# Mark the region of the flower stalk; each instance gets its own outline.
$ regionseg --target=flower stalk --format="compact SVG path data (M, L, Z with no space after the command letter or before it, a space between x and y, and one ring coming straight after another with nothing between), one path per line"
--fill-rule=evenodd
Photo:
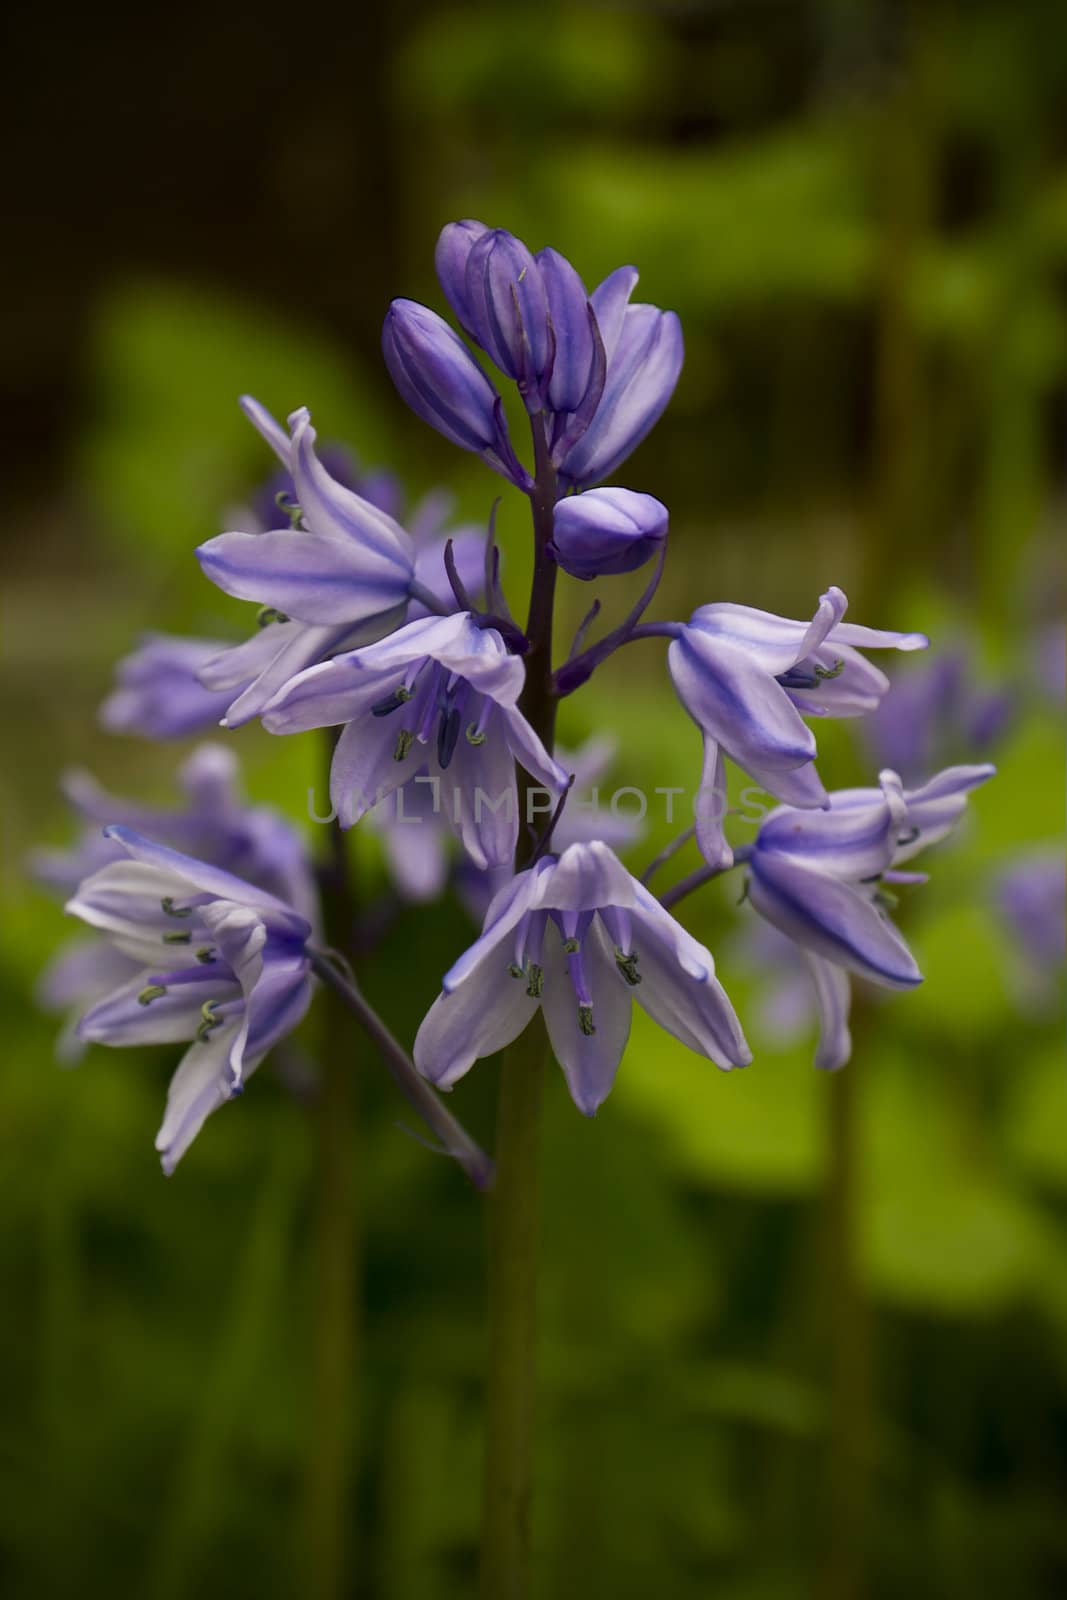
M496 1182L489 1208L488 1269L488 1345L480 1600L523 1600L529 1590L531 1504L537 1370L537 1289L540 1213L540 1126L547 1041L540 1017L504 1052L497 1117ZM550 754L553 747L556 706L551 660L556 567L550 548L558 483L541 415L531 417L535 466L534 484L530 495L534 538L534 566L527 626L526 684L519 706ZM515 868L526 867L536 846L521 826ZM520 772L520 819L526 816L526 789Z

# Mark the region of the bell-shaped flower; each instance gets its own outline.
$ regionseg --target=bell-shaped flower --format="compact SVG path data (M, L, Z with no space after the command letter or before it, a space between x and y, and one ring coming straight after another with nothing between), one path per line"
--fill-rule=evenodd
M668 530L668 509L651 495L614 487L603 487L563 498L555 506L551 548L557 562L569 575L586 581L604 576L619 575L638 569L660 550Z
M378 643L337 656L298 675L269 705L262 718L269 731L280 733L344 724L335 752L331 776L331 800L343 826L351 826L372 806L422 772L439 783L439 804L477 866L499 865L513 858L519 827L516 761L553 795L566 786L566 776L517 707L526 677L522 660L510 654L495 627L479 627L467 611L413 622Z
M134 650L116 665L116 685L102 704L99 715L102 726L111 733L132 734L159 739L183 738L216 728L234 695L231 689L208 689L199 679L201 669L227 647L222 642L152 633L145 635Z
M528 488L531 480L512 449L501 397L462 341L441 317L425 306L407 299L397 299L391 303L383 324L382 347L387 368L400 395L416 414L457 446L480 455L493 468L522 489Z
M716 604L700 607L672 639L667 660L677 694L704 736L704 766L696 817L697 841L710 866L728 866L733 857L722 830L726 807L725 757L733 761L773 795L795 807L826 807L829 799L814 766L817 743L801 715L858 716L874 708L887 690L890 681L859 652L865 648L921 649L929 643L923 634L882 631L842 622L848 600L836 586L825 593L811 622L788 619L742 605Z
M226 593L267 606L287 618L321 627L351 626L376 620L383 626L404 618L414 574L415 552L410 536L387 513L331 478L314 451L315 433L305 407L289 417L290 437L258 403L246 397L242 407L291 475L299 501L292 514L301 524L259 533L227 532L208 541L196 551L204 572Z
M415 1064L425 1077L447 1089L476 1062L506 1047L542 1009L550 1041L578 1110L591 1116L609 1094L629 1036L632 1000L683 1043L725 1069L746 1064L752 1058L732 1006L715 976L712 955L687 933L602 842L572 844L558 857L546 857L512 879L492 900L481 936L444 977L443 991L421 1024L414 1046Z
M944 651L910 671L895 677L887 693L862 726L864 741L878 765L898 771L906 782L916 782L945 762L964 755L989 756L1014 721L1015 697L1003 684L992 686L981 682L971 652L963 648Z
M836 791L822 812L782 806L768 815L747 858L749 900L758 913L793 941L809 960L821 1023L816 1065L833 1070L848 1061L851 1045L848 1025L850 972L888 989L910 989L922 980L910 950L886 912L891 904L885 885L925 881L923 875L898 870L918 852L943 838L961 820L969 792L994 774L993 766L948 768L922 787L905 792L896 773L887 770L880 775L880 787Z
M122 856L83 881L66 909L107 936L114 948L133 963L136 974L90 1008L78 1027L82 1039L119 1046L187 1042L189 1046L172 1080L164 1119L156 1141L165 1173L170 1173L211 1113L238 1093L270 1049L300 1022L311 998L311 980L307 949L311 924L281 901L226 872L121 827L108 828L108 838L121 848Z
M555 456L563 485L582 487L608 479L648 434L665 409L676 387L684 356L684 343L678 315L647 304L629 305L629 299L638 280L637 270L630 266L617 268L592 292L591 301L606 362L605 378L591 421L577 433L565 425L558 428Z

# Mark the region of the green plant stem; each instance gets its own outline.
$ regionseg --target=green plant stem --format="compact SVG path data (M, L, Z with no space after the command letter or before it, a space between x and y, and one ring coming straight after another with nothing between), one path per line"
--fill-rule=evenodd
M358 1170L356 1076L353 1067L359 1043L352 1016L334 990L323 996L319 1088L314 1111L315 1143L315 1296L311 1348L312 1370L311 1425L305 1489L306 1591L314 1600L339 1600L348 1591L347 1574L358 1400L356 1378L361 1331L358 1310L362 1257L356 1176ZM355 916L355 898L344 836L336 822L330 823L320 878L327 939L343 947L349 943ZM332 729L327 755L332 759Z
M488 1347L480 1600L525 1600L530 1584L531 1504L537 1370L537 1289L540 1219L540 1139L542 1092L548 1043L539 1014L503 1056L497 1118L496 1181L489 1208L488 1285ZM527 627L526 683L520 707L550 751L553 745L556 703L552 682L552 631L556 568L548 548L557 487L540 417L532 418L536 482L531 497L534 538L534 567ZM520 772L518 870L529 862L533 844L526 823L527 783Z

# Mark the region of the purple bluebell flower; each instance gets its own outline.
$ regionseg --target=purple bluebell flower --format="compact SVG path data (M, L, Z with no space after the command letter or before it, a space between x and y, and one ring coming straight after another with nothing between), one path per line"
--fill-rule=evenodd
M899 772L906 782L919 782L926 774L953 757L989 756L1006 732L1015 709L1014 695L1002 688L987 688L978 683L969 651L947 651L895 679L887 693L862 726L864 740L880 764Z
M848 601L842 591L834 586L823 595L811 622L783 618L754 608L728 603L701 606L677 633L668 650L669 669L679 698L704 735L704 764L696 822L698 844L710 866L728 866L733 858L721 826L726 812L726 757L732 760L771 793L792 806L825 807L830 801L814 767L816 740L801 715L858 716L872 710L887 691L890 681L859 652L866 648L921 649L929 643L923 634L882 631L842 622Z
M624 574L638 569L660 550L668 531L668 509L653 496L615 487L603 487L566 497L555 504L552 550L558 564L571 576L587 581L603 576Z
M1013 958L1009 967L1013 988L1021 1007L1030 1015L1036 1010L1050 1013L1062 1007L1067 939L1067 861L1062 844L1050 844L1029 850L999 873L994 886L995 904L1011 935Z
M319 919L317 888L306 846L289 821L269 807L249 807L238 789L238 762L232 750L216 744L200 745L178 771L178 783L186 801L181 808L148 806L107 792L86 772L70 772L63 780L64 795L84 826L72 849L39 849L30 857L29 868L40 884L68 898L85 879L124 855L123 848L102 831L107 824L120 823L236 874L290 904L314 927ZM71 1017L114 989L123 977L134 976L134 964L104 940L80 938L64 943L42 975L35 994L42 1009ZM57 1040L57 1055L69 1065L81 1055L82 1046L68 1021Z
M378 482L359 479L370 526L384 517L387 532L411 563L408 598L386 612L362 617L358 598L349 617L337 622L315 623L288 616L274 597L261 614L259 631L238 645L221 647L199 666L200 683L223 702L222 724L233 729L258 716L271 698L298 673L344 649L352 649L383 637L402 621L427 614L426 605L409 593L432 595L438 606L453 610L455 603L443 560L445 542L441 524L449 502L433 494L413 510L410 536L398 526L387 507L396 503L394 482ZM350 502L359 498L318 471L314 473L320 527L328 530L355 524ZM484 533L466 526L452 533L456 564L474 592L480 587ZM247 398L241 403L251 420L283 461L296 460L284 433L259 404ZM275 538L260 528L255 533L221 536L242 541L238 547L254 565L257 538ZM306 464L314 461L314 434L305 428L300 436ZM295 495L307 494L307 482L286 471ZM308 530L290 531L284 538L308 539ZM332 534L326 564L336 540ZM213 539L204 551L219 544ZM335 597L332 605L346 605Z
M108 937L116 949L136 966L135 974L88 1010L78 1027L85 1040L121 1046L189 1041L189 1047L171 1082L164 1119L156 1141L165 1173L171 1173L211 1112L236 1095L271 1048L300 1023L311 998L311 978L306 946L312 931L308 922L283 902L224 871L152 841L125 827L110 827L106 834L124 855L83 881L66 910Z
M848 1022L850 999L849 972L889 989L908 989L923 981L913 956L887 914L887 885L925 881L924 875L899 870L910 858L954 829L965 811L969 792L994 774L994 767L982 765L947 769L916 790L905 791L897 774L885 770L880 776L880 787L836 791L823 812L780 806L767 817L747 858L749 899L758 913L790 938L809 961L821 1023L816 1066L833 1070L847 1062L851 1048Z
M494 1054L512 1041L542 1008L553 1049L578 1110L591 1116L610 1092L629 1034L632 1000L683 1043L725 1069L746 1064L752 1058L731 1003L714 975L714 959L623 866L606 844L572 844L560 857L546 857L508 883L491 903L481 936L444 977L442 992L421 1024L414 1046L415 1066L443 1089L452 1086L480 1058Z
M159 739L182 738L216 728L233 697L232 690L209 690L199 681L198 672L227 647L222 642L149 633L143 636L136 649L117 663L115 687L100 707L100 721L108 732L139 735Z
M435 312L411 300L393 300L383 324L382 345L385 362L398 392L415 413L459 447L479 454L489 465L519 487L527 490L531 480L512 449L501 397L459 337Z
M246 397L241 406L291 475L297 492L300 524L259 533L228 532L213 538L196 552L206 574L229 595L258 602L302 623L335 627L404 617L414 574L415 552L409 535L391 517L330 477L314 452L315 434L305 407L289 416L290 438L258 403Z
M262 718L268 730L282 734L344 723L331 772L331 799L343 826L350 826L370 808L423 770L439 784L440 805L471 858L481 867L505 863L514 855L519 825L515 761L551 793L561 792L567 777L517 708L525 677L522 661L509 653L497 629L478 626L468 612L411 622L383 641L333 658L298 675L269 705Z

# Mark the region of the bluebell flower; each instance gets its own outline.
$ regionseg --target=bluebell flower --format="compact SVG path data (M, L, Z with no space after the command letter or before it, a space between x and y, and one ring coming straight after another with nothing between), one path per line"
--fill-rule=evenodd
M558 564L571 576L588 581L602 576L619 575L639 569L661 548L668 532L668 509L653 496L616 487L601 487L563 498L555 506L551 549Z
M947 835L963 817L969 792L994 774L993 766L980 765L947 769L919 788L905 792L898 775L887 770L880 775L880 787L840 790L828 796L828 807L820 812L782 805L767 817L747 858L747 895L755 910L794 942L809 962L820 1018L820 1038L815 1065L834 1070L849 1060L850 972L886 989L909 989L922 981L911 951L889 917L887 884L925 882L924 875L899 870L919 852Z
M970 651L962 648L940 652L936 658L895 679L887 693L862 726L864 741L880 765L898 771L906 782L918 782L928 773L956 756L989 756L1006 733L1016 708L1014 695L1001 686L989 687L979 682Z
M189 1046L171 1082L164 1119L155 1143L169 1175L212 1111L238 1094L266 1054L301 1021L311 998L311 977L307 951L311 925L285 903L224 871L152 841L125 827L110 827L106 836L122 850L122 858L105 866L81 883L66 910L102 933L135 968L134 975L90 1008L79 1023L79 1035L86 1040L119 1046L187 1042Z
M842 622L848 600L835 586L825 593L811 622L788 619L746 606L726 603L701 606L671 642L668 654L669 669L680 700L704 735L704 761L696 823L698 844L710 866L728 866L733 856L722 829L726 808L726 757L733 761L775 797L797 807L824 807L830 802L814 766L816 742L802 715L851 717L871 712L889 688L889 680L859 652L865 648L922 649L929 643L923 634L882 631Z
M148 633L116 667L116 685L100 707L100 721L108 732L139 735L158 739L185 738L217 727L233 697L233 690L207 689L201 682L198 673L227 647L220 641Z
M239 586L242 596L265 601L259 630L243 643L220 648L199 666L199 682L224 703L223 725L235 728L258 716L271 698L295 675L341 650L378 640L404 620L427 615L426 606L410 592L432 595L437 604L451 609L456 605L443 562L445 540L441 524L448 504L441 495L431 495L412 512L410 533L401 528L386 507L396 503L396 487L391 479L360 478L361 497L329 476L317 460L306 412L295 413L293 443L258 403L246 397L242 404L249 417L284 464L306 528L221 535L199 551L206 571L229 593L239 592L223 570L232 549L248 569ZM359 564L363 542L368 535L396 552L399 565L386 561L390 585L395 571L407 574L389 609L365 615L365 591L348 587L331 565L340 547L345 562ZM272 554L284 547L298 561L316 550L325 610L338 621L310 621L283 599L284 582L279 580ZM465 526L452 532L457 566L473 592L481 586L484 532ZM300 610L318 610L314 599L305 596ZM263 571L256 569L260 549L264 552ZM322 537L310 538L313 524Z
M238 762L232 750L215 743L200 745L178 771L178 785L185 799L181 807L150 806L105 791L87 772L69 772L62 782L65 797L84 826L72 849L39 849L30 857L29 868L40 883L66 898L83 880L125 855L123 847L103 831L107 824L119 823L229 871L282 899L315 927L319 919L317 888L307 848L288 820L270 807L248 806L238 788ZM36 996L43 1009L71 1016L74 1009L84 1010L136 970L128 959L102 939L77 938L64 944L42 975ZM69 1020L57 1042L57 1055L68 1064L82 1053Z
M558 857L545 857L510 881L491 902L481 936L443 978L443 990L422 1023L414 1045L415 1066L443 1089L452 1086L477 1061L509 1045L542 1008L552 1048L578 1110L591 1116L609 1094L629 1036L633 999L671 1034L724 1069L747 1064L751 1056L736 1015L714 972L713 958L622 865L607 845L598 842L571 845Z
M1050 1015L1062 1010L1067 947L1067 860L1062 843L1051 843L1027 850L998 873L993 886L996 907L1010 934L1011 959L1008 970L1013 992L1026 1016L1040 1011Z
M479 627L468 612L412 622L378 643L337 656L298 675L268 706L262 718L267 729L280 734L343 724L331 771L331 799L343 826L350 826L375 804L423 771L439 784L440 806L471 857L481 867L505 863L514 855L519 825L515 761L553 794L565 787L566 776L517 707L526 676L521 659L510 654L495 627Z

